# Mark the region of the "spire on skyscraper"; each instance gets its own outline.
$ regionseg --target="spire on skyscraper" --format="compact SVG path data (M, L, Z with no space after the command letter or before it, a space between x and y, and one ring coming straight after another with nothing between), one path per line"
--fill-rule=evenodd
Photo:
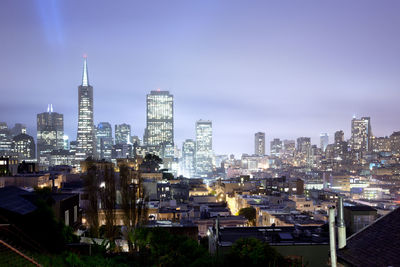
M88 55L84 54L84 62L83 71L82 82L82 86L89 86L88 74L87 61L87 56Z

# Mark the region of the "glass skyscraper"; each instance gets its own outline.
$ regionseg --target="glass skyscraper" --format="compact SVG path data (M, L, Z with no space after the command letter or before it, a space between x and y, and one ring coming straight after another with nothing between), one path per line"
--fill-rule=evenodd
M195 150L196 145L195 141L191 139L188 139L183 142L182 149L182 162L181 166L182 172L185 177L191 178L195 176L195 156L196 148Z
M144 139L145 145L150 146L158 146L163 147L167 145L174 145L174 134L173 101L173 95L170 94L169 91L162 91L158 90L156 91L151 91L151 93L147 95L147 116L147 121Z
M265 133L263 132L259 132L255 133L255 155L259 155L260 156L265 155Z
M37 150L38 162L42 165L46 165L45 162L48 162L47 157L53 150L64 149L64 131L63 114L53 112L53 108L52 105L49 105L47 111L39 114L37 114Z
M93 106L93 87L89 85L88 72L87 63L87 59L88 58L84 57L84 62L82 80L82 84L78 88L78 102L79 106L77 140L76 156L75 157L78 162L84 160L88 157L95 157L95 153L96 147L95 142L95 138Z
M297 152L300 157L305 163L310 164L312 159L311 158L311 138L309 137L301 137L297 138Z
M278 138L274 138L270 143L270 152L271 156L280 157L282 153L283 149L283 142Z
M112 148L113 144L112 129L111 124L107 122L100 122L97 127L96 132L96 134L97 154L100 159L111 160Z
M131 142L131 126L127 124L123 123L124 124L115 125L115 144L130 144Z
M352 120L351 125L351 150L357 152L362 152L371 151L372 146L371 143L372 132L371 130L370 117L363 117L360 119L358 119L354 117Z
M320 136L320 147L323 153L326 149L329 143L329 135L326 133L321 133Z
M212 160L213 153L212 152L212 121L200 120L196 122L196 155L195 160L196 172L196 176L202 177L206 177L212 171L213 167Z

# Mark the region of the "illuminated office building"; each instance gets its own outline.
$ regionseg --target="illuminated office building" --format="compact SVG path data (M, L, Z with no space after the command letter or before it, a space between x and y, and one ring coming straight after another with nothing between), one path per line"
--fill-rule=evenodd
M111 124L107 122L101 122L97 125L96 132L96 139L97 151L97 155L100 159L111 160L112 149L113 145L112 128Z
M8 128L7 123L3 122L0 122L0 156L6 156L10 154L12 150L12 138L10 132Z
M298 138L297 139L297 154L299 157L299 159L303 162L307 164L311 164L311 142L311 138L309 137L300 137Z
M183 176L190 178L194 177L195 173L195 159L196 145L195 141L191 139L188 139L183 142L182 149L182 170Z
M34 160L36 155L35 154L35 144L34 139L32 136L25 134L22 133L13 137L13 149L14 153L18 156L18 160L20 161L27 160Z
M397 132L393 132L390 137L391 147L391 149L392 153L396 154L400 154L400 131L395 131Z
M38 160L39 164L44 165L48 165L44 163L49 161L46 158L48 154L49 154L54 150L64 149L64 131L63 114L53 112L53 108L52 105L48 105L47 112L37 114L37 144Z
M287 139L283 140L283 146L284 154L288 156L293 156L294 152L295 152L296 146L295 140L285 140Z
M258 132L256 133L255 134L255 150L254 154L257 155L261 156L265 155L265 133L263 132Z
M323 153L326 149L329 143L329 135L326 133L321 133L320 136L320 147Z
M210 121L200 120L196 122L196 150L195 161L196 175L200 177L206 177L211 172L213 168L212 159L213 154L212 153L212 122Z
M93 106L93 87L89 85L88 72L87 63L87 59L85 56L84 61L82 83L78 88L78 102L79 106L77 138L76 159L78 161L84 160L88 157L95 157L96 148L95 141L95 136Z
M297 151L299 152L306 153L310 153L311 145L311 139L308 137L300 137L298 138L297 139Z
M388 137L376 137L372 136L371 141L372 145L372 149L373 151L378 153L385 152L390 152L391 150L391 139Z
M357 152L364 152L371 151L372 149L372 143L371 141L372 133L370 121L370 117L363 117L360 119L358 119L354 117L352 120L351 125L351 138L350 142L351 146L351 150Z
M63 145L64 143L63 148L64 150L68 150L70 149L69 144L69 139L68 135L64 135L63 138Z
M283 151L283 142L278 138L274 138L270 143L270 152L271 156L280 157Z
M115 144L130 144L131 142L131 126L127 124L123 123L124 124L115 125Z
M169 91L162 91L158 90L156 91L151 91L151 93L147 95L147 110L146 115L147 115L145 135L144 138L145 145L150 146L158 146L162 147L168 144L174 145L174 129L173 106L173 95L170 94Z
M345 140L344 142L344 133L341 129L340 131L336 131L334 135L335 137L334 143L333 146L333 154L334 152L333 158L337 161L345 160L347 155L348 149L348 144Z

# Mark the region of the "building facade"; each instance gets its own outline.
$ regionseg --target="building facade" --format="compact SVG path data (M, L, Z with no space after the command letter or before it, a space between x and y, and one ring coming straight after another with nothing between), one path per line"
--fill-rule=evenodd
M6 156L10 154L12 150L12 139L7 123L3 122L0 122L0 156Z
M124 124L119 124L115 125L115 144L130 144L131 142L131 126L127 124L123 123Z
M14 152L17 156L19 161L28 160L34 160L36 155L35 150L35 144L34 139L32 136L25 134L20 134L18 135L13 137L13 150Z
M93 101L93 87L89 85L88 71L87 64L87 59L85 56L84 61L82 83L78 88L78 103L79 107L78 114L78 121L77 142L76 155L75 157L77 161L81 161L86 159L88 157L96 157L95 131L94 126Z
M183 176L190 178L194 177L195 175L195 159L196 145L195 141L191 139L188 139L183 142L182 149L182 162L181 167Z
M147 95L146 126L145 134L144 139L145 145L155 147L157 146L162 147L168 144L174 145L174 127L173 96L167 91L156 90Z
M351 150L355 152L364 152L371 151L372 149L372 145L371 141L372 133L370 119L370 117L362 117L361 119L353 118L351 122Z
M97 125L96 132L96 136L97 154L99 158L100 159L111 160L112 149L114 142L113 144L112 129L111 124L107 122L101 122Z
M311 138L309 137L300 137L298 138L297 139L297 150L296 148L297 156L297 161L298 161L300 165L305 165L303 164L309 165L312 163L311 150Z
M196 176L201 177L205 177L211 172L213 168L212 159L213 154L212 149L212 121L200 120L196 122L196 155L195 160L196 172Z
M46 167L48 161L47 159L49 154L54 150L64 149L64 129L63 114L53 112L53 108L52 105L49 105L47 111L39 114L37 114L37 153L38 163L43 166Z
M258 132L256 133L255 134L255 150L254 154L257 155L261 156L265 155L265 133L263 132Z
M323 153L326 149L329 143L329 135L326 133L321 133L320 136L320 147Z
M280 157L283 150L283 142L278 138L274 138L270 143L270 152L271 156L278 157Z

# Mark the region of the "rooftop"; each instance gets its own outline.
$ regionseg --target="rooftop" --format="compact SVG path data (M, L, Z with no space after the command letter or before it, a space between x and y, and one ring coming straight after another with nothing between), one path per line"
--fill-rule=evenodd
M220 241L222 245L230 246L233 243L240 238L255 238L269 243L275 245L302 244L329 244L329 235L321 227L311 226L304 226L288 227L220 227ZM213 229L213 230L215 234L215 229Z
M27 214L36 210L36 206L22 196L24 195L28 195L32 193L14 186L10 186L8 187L0 188L0 208L3 209L16 213L23 215Z
M358 205L356 206L345 206L344 209L347 209L353 211L375 211L377 210L369 206L363 205Z
M359 232L351 236L347 240L347 245L345 248L338 251L338 258L346 262L356 266L400 266L400 224L398 223L400 220L400 208L398 208L377 220L376 221Z

